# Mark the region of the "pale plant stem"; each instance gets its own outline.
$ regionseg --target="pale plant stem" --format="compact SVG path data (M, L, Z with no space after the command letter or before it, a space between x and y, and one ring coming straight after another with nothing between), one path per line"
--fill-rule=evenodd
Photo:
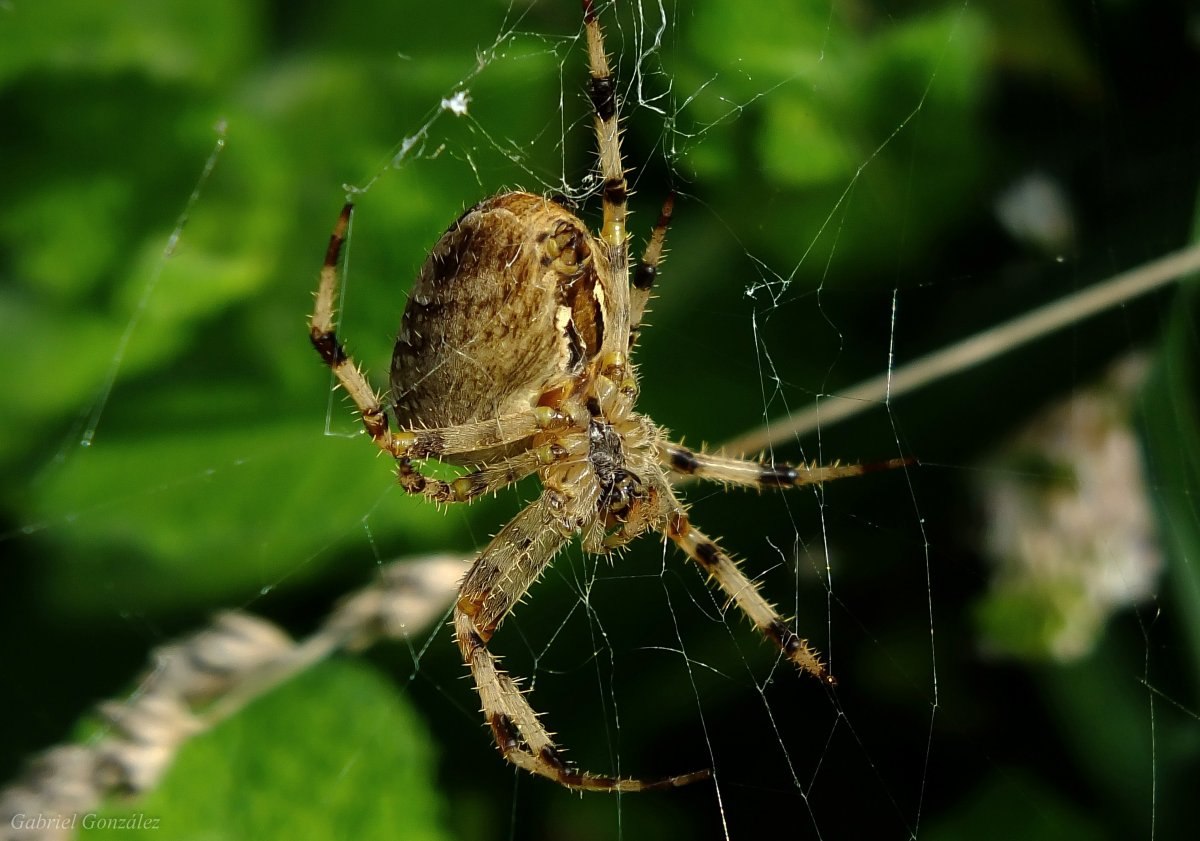
M726 442L722 449L730 454L759 452L845 420L940 380L994 359L1023 345L1172 283L1186 275L1200 270L1200 245L1195 245L1150 262L1041 307L914 361L864 381L839 393L818 398L812 407L767 424Z

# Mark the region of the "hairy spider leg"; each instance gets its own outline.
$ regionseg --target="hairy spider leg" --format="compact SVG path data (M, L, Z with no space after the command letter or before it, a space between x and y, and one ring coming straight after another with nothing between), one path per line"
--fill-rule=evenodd
M554 509L548 491L509 522L480 554L462 584L454 612L454 624L457 644L473 675L487 721L501 753L517 767L576 790L629 792L681 786L709 777L707 770L649 781L589 774L570 767L515 680L499 668L487 645L500 622L539 577L570 536L569 522L588 514L582 501L571 501L565 511Z
M899 468L913 464L912 458L898 458L875 463L819 465L815 463L795 465L784 463L765 463L755 460L723 456L696 451L675 443L665 442L659 448L661 462L677 474L723 483L762 489L783 489L801 487L849 477L859 476L874 472Z
M645 310L658 274L658 269L665 255L664 247L666 235L673 213L675 194L670 192L665 200L643 255L632 275L630 297L631 317L629 347L631 351L636 344L640 331Z
M446 428L429 428L392 431L384 403L338 338L334 322L334 307L339 281L339 263L353 208L348 201L343 207L331 234L320 276L314 311L310 319L310 337L312 344L354 404L372 441L381 449L400 461L401 482L408 492L429 495L442 502L462 501L464 483L458 482L458 491L446 488L446 483L423 476L410 462L414 459L451 457L470 464L470 453L514 445L531 438L535 434L562 424L565 420L552 409L544 407ZM469 499L512 483L502 480L511 469L514 482L536 470L532 457L523 460L515 457L515 463L495 466L484 475L471 475Z
M666 535L708 574L761 633L775 643L789 660L801 669L819 679L828 686L836 685L836 681L828 672L817 651L803 638L794 633L777 610L759 591L759 585L747 578L735 561L711 539L692 526L686 515L681 511L672 518Z

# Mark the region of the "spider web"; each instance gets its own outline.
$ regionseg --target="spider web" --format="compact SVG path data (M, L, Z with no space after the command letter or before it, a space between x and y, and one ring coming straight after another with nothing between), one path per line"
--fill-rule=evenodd
M591 771L646 777L712 768L715 782L664 794L582 798L513 772L497 757L442 621L364 656L363 670L390 680L337 708L319 683L283 710L334 709L311 733L241 734L180 762L183 788L238 755L271 756L280 741L319 745L241 785L269 795L288 763L303 763L329 826L391 837L399 824L433 837L642 836L741 837L775 827L799 837L1176 837L1188 814L1185 780L1197 771L1196 464L1194 305L1185 287L1142 299L914 391L891 391L917 359L1180 247L1193 228L1196 122L1187 104L1160 113L1143 102L1148 85L1183 104L1197 64L1178 3L1159 19L1113 4L988 3L680 5L644 0L598 8L619 78L638 247L668 190L679 194L667 261L638 354L643 411L694 446L749 435L769 459L830 462L918 458L921 465L780 496L686 486L693 519L744 562L744 569L827 657L840 685L832 694L779 659L676 551L646 537L611 561L567 550L493 643L576 763ZM6 606L10 692L4 723L8 765L59 741L98 700L129 693L150 649L206 624L213 610L240 607L301 635L394 558L440 550L468 556L537 491L530 485L462 510L432 511L399 493L305 345L302 320L343 183L355 201L339 330L380 387L405 291L431 242L466 205L507 187L566 195L592 225L600 217L580 18L572 3L501 4L459 13L367 3L339 10L216 3L88 18L64 0L56 13L80 29L62 31L19 2L1 9L13 48L0 67L11 126L2 142L18 166L5 223L5 310L21 353L10 371L5 553L13 557ZM176 838L204 830L175 794L148 806ZM432 757L415 782L378 763L392 753ZM323 818L280 793L281 807L311 833ZM883 388L867 398L838 395L881 373ZM426 787L434 804L419 824L408 809ZM329 792L361 786L341 812ZM796 432L787 423L815 410L816 420Z

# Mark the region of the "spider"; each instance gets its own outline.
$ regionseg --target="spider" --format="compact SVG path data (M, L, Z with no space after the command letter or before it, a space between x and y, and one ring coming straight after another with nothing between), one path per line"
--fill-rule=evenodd
M404 311L392 359L389 402L376 393L337 337L333 320L340 254L353 206L344 205L328 245L310 324L311 341L353 402L372 441L397 461L399 485L408 493L440 503L465 503L537 474L541 495L506 524L479 554L461 584L452 615L456 642L474 678L486 719L502 755L519 768L577 790L632 791L683 785L708 777L706 770L651 781L598 775L570 767L514 678L501 669L487 646L502 621L565 545L577 536L587 553L610 553L648 531L663 535L686 553L796 666L832 686L833 680L813 647L791 629L724 549L692 524L669 476L684 475L763 490L798 487L901 464L808 466L769 464L695 451L670 441L665 431L634 408L640 386L630 357L659 266L674 200L669 195L633 275L626 224L628 190L621 153L616 90L592 0L582 0L602 190L603 226L597 235L557 200L519 191L498 194L468 209L443 234L422 266ZM466 474L447 482L421 472L426 458L464 467Z

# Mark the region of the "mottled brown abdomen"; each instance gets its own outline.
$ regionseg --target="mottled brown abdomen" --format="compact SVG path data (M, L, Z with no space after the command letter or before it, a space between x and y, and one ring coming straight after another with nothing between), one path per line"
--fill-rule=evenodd
M406 305L393 355L390 382L394 412L401 428L450 426L514 413L534 406L543 392L580 372L601 348L606 317L605 302L610 300L598 278L610 276L606 266L596 272L604 254L580 219L549 199L526 193L507 193L490 198L465 213L438 241L420 272Z

